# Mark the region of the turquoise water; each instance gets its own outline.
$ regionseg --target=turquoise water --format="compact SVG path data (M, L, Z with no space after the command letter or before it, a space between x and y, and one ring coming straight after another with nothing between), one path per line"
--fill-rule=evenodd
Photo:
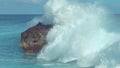
M21 31L22 33L25 29L26 31L27 26L27 22L28 22L33 18L34 18L35 15L0 15L0 47L1 45L0 50L0 67L3 68L18 68L22 67L23 68L25 67L26 68L27 65L27 67L31 67L33 68L34 66L35 65L36 68L38 66L35 64L34 63L34 62L30 60L30 62L27 58L26 60L23 52L19 45L20 43ZM33 63L32 65L30 64Z
M105 6L96 3L82 3L84 2L79 3L75 0L60 0L58 3L58 0L48 0L45 5L44 8L44 15L0 15L0 68L120 68L120 18L120 14L109 14L109 10L106 9ZM48 32L46 39L48 43L41 51L41 52L36 55L25 55L23 51L20 47L20 43L21 33L30 27L35 25L40 21L44 23L42 24L52 24L54 25L52 29Z
M32 22L35 23L37 22L35 18L37 17L41 17L41 15L0 15L0 68L80 68L80 66L76 64L76 61L75 61L68 63L60 63L53 61L45 62L41 60L39 60L40 62L35 58L37 57L33 57L24 55L24 53L20 47L20 42L21 32L25 31L28 28L32 25L35 25L30 23ZM112 15L114 19L114 22L113 22L109 24L106 24L110 26L105 28L110 32L114 32L113 31L117 33L119 33L120 31L119 27L120 25L120 15ZM91 66L91 67L88 68L95 68Z
M24 55L24 53L20 47L20 44L21 32L25 31L25 30L31 26L31 22L33 23L35 22L31 20L35 18L35 17L42 16L40 15L0 15L0 68L57 68L55 67L57 64L58 68L61 68L62 65L62 68L66 67L70 67L71 65L69 64L63 64L52 62L40 62L38 63L35 57L28 56ZM76 67L77 66L73 66L73 64L72 67Z

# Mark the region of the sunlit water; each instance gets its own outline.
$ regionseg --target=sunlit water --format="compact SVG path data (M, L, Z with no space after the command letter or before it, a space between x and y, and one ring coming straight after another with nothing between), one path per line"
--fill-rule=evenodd
M59 6L55 6L59 8L60 9L55 9L54 5L56 5L56 2L52 2L52 6L50 1L47 5L45 15L47 16L41 15L0 15L0 67L3 68L79 68L83 67L94 68L119 68L120 66L120 58L119 60L120 54L120 45L119 41L120 27L120 15L118 14L106 14L106 11L102 10L100 6L98 9L98 6L93 5L87 9L87 5L83 5L80 7L77 5L72 4L68 3L63 0L61 0L61 3L59 1L59 4L57 3ZM46 48L45 46L42 51L36 56L26 56L20 47L20 44L21 32L25 31L28 28L38 23L40 21L46 22L43 24L53 24L55 25L47 35L47 39L48 43ZM63 7L60 3L64 4L64 8L60 8ZM97 10L94 13L93 10ZM66 8L70 8L71 9L66 9ZM76 11L72 10L76 9ZM47 21L43 20L46 19Z
M35 17L37 16L35 15L21 15L23 16L19 15L1 15L0 18L0 47L1 45L0 50L0 67L4 68L8 67L6 68L22 68L20 67L25 68L27 67L32 68L68 68L66 67L71 68L79 68L79 67L76 63L76 61L68 63L60 63L53 61L46 62L42 62L42 59L41 62L37 62L37 60L35 59L30 58L30 59L26 56L24 54L22 50L19 45L20 41L20 37L21 33L22 32L28 28L32 21L30 20ZM112 15L113 19L114 17L114 22L113 22L109 24L106 25L108 25L107 29L110 31L112 31L116 33L120 33L120 32L119 28L120 29L119 25L120 26L119 22L120 20L120 16L118 15ZM110 58L109 59L113 58L117 58L117 60L120 60L119 57L120 57L119 53L120 55L119 45L115 44L115 46L110 47L113 49L109 52L108 50L108 54L110 55L106 56ZM35 23L36 22L34 18ZM107 58L106 61L107 63Z
M120 38L119 29L117 28L119 25L117 19L114 15L109 14L109 10L108 12L104 7L99 4L93 3L79 3L67 0L62 0L58 2L57 0L48 0L48 1L45 6L45 11L43 19L43 22L47 24L52 24L54 25L52 29L48 32L47 37L46 39L48 43L46 45L38 55L37 58L38 61L44 60L47 61L61 62L62 63L76 62L76 64L80 67L86 67L105 68L114 68L118 67L120 62L119 61L118 56L119 58L119 44Z
M21 32L25 31L28 28L34 25L39 21L41 21L37 19L39 18L43 15L0 15L0 47L1 45L0 50L0 67L3 68L56 68L56 65L59 68L63 67L62 68L66 67L64 68L69 67L67 68L72 67L72 68L75 67L75 68L78 66L74 65L71 66L71 62L70 64L64 64L53 62L43 62L41 59L41 62L39 62L37 61L35 56L28 56L24 55L24 53L22 49L20 48L20 44Z

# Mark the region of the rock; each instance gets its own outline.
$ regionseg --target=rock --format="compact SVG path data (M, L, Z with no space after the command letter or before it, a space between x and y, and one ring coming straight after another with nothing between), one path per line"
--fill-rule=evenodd
M47 43L46 39L45 39L48 32L52 27L52 25L44 25L40 23L37 24L37 25L30 28L21 34L21 44L20 45L22 49L23 49L25 53L29 54L33 54L37 53L42 49L45 44L47 44Z

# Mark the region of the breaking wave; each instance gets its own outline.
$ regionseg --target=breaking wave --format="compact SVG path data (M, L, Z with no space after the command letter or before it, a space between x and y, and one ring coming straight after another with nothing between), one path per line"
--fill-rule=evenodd
M118 58L115 58L118 57L120 57L120 55L118 55L120 52L118 46L120 47L119 42L120 38L119 34L118 34L114 32L109 32L105 27L109 25L105 25L106 21L108 24L109 17L108 19L107 12L104 8L97 4L93 3L72 3L71 1L65 0L60 0L58 3L58 0L48 0L48 1L45 6L45 13L43 21L44 22L47 24L53 24L54 26L49 32L46 39L48 42L48 43L42 50L38 55L37 58L38 60L41 59L48 61L54 61L66 63L67 62L73 61L77 61L77 64L82 67L96 66L94 67L97 68L111 68L109 67L116 68L114 67L118 68L119 67L118 63ZM113 55L112 57L113 52L115 55L116 57L114 57Z

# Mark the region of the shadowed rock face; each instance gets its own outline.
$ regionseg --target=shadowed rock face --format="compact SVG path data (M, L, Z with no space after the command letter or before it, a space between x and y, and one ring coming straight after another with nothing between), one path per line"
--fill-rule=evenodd
M44 25L40 23L37 24L37 25L30 28L21 34L21 45L20 43L21 48L24 48L22 49L26 52L25 53L29 54L38 53L47 42L45 39L48 32L52 27L52 25Z

